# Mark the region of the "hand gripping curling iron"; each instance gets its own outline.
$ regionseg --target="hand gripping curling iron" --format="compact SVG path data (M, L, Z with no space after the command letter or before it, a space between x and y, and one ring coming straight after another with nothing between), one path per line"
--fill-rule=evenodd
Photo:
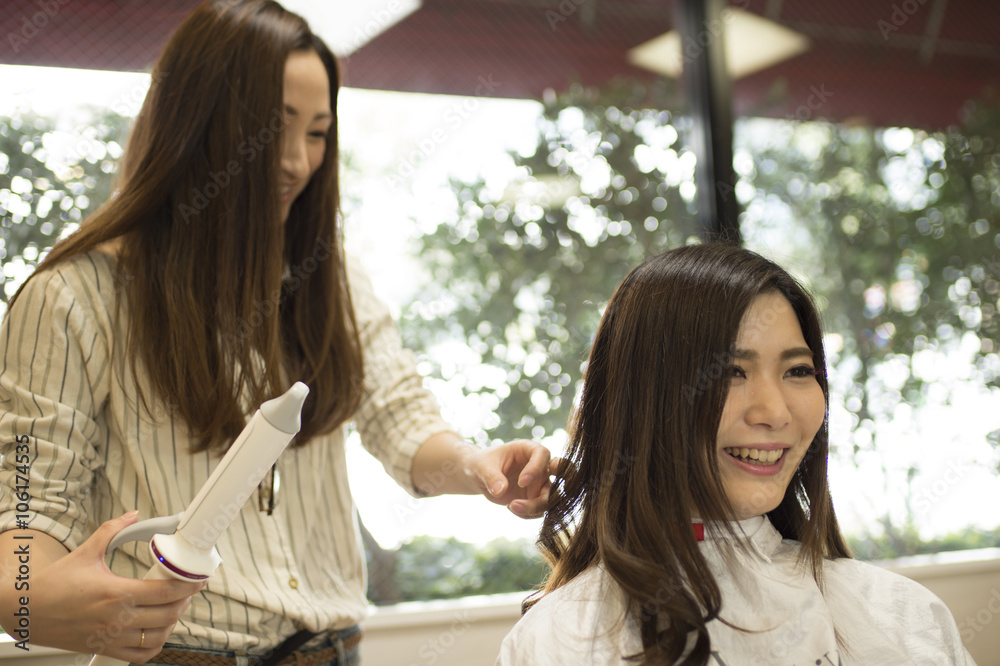
M148 540L154 563L143 579L199 581L209 578L223 561L214 545L256 490L260 482L300 428L301 409L310 390L304 383L296 382L286 393L262 404L185 510L177 515L144 520L122 530L109 544L108 553L127 542ZM127 666L128 662L95 654L88 666Z

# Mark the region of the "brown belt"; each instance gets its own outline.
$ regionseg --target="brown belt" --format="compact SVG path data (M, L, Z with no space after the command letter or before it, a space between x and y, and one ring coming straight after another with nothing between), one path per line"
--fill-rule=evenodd
M181 666L232 666L238 663L237 657L228 657L176 649L164 649L149 661L156 663L159 662ZM295 651L278 664L282 665L307 666L317 666L322 663L343 656L338 653L338 649L349 650L358 645L364 633L359 631L340 642L341 646L335 645L317 651L305 652ZM253 656L246 656L250 659L254 660Z

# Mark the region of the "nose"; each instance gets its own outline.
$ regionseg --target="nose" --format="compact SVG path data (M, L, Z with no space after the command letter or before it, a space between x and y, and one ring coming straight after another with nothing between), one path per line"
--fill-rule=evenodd
M755 426L762 426L776 430L782 428L790 422L791 414L781 382L763 378L758 378L745 388L748 392L744 417L748 425Z
M286 130L281 139L282 156L281 161L281 168L284 176L289 179L300 180L305 178L308 174L309 169L308 158L304 137L295 137L292 131Z

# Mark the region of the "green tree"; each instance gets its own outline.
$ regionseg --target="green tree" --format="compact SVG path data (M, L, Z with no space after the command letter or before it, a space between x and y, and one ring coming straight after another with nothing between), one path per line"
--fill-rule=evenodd
M745 206L743 236L761 247L783 247L805 265L833 336L841 342L830 356L852 416L848 457L878 452L875 422L893 417L900 405L917 409L951 400L949 387L933 381L940 353L973 347L974 378L996 390L1000 376L998 299L1000 286L1000 110L994 97L970 105L966 124L943 132L750 119L740 123L735 169L741 178L732 194ZM698 234L692 207L694 155L683 147L690 121L678 112L677 96L666 84L650 87L620 82L605 90L576 88L545 103L534 155L517 159L523 175L501 192L480 182L453 182L458 219L423 237L421 251L435 278L416 297L403 321L406 338L416 349L427 349L445 336L464 338L483 364L501 369L494 383L467 383L466 390L491 398L497 413L489 436L496 440L552 434L565 424L603 304L626 272L649 254L689 242ZM887 510L880 522L900 553L913 551L914 494L909 494L904 522L897 527ZM430 358L432 367L443 377L447 359ZM901 482L910 485L920 472L914 463ZM1000 431L986 438L996 447Z
M393 552L394 568L372 573L372 580L369 584L369 597L374 603L452 598L475 595L531 591L538 586L548 574L548 567L528 540L495 539L481 548L452 537L446 539L423 536L412 539ZM391 579L391 585L398 593L397 598L383 599L378 590L388 588L384 581L386 577ZM373 581L377 574L384 582Z
M539 123L537 149L529 158L513 155L522 176L501 192L488 189L484 182L453 182L459 216L456 224L443 224L422 239L421 253L434 278L418 292L401 323L408 345L423 350L445 339L466 339L482 365L499 370L493 383L466 384L466 392L479 393L495 408L500 421L493 433L504 440L530 433L537 438L563 427L581 375L581 368L605 303L622 277L647 254L696 239L700 229L692 208L694 155L684 144L691 123L664 109L678 106L676 90L666 81L653 86L624 81L601 93L577 85L546 103Z
M75 228L84 217L111 196L113 178L122 149L120 143L130 119L110 111L94 111L91 119L81 125L61 130L56 120L28 113L9 118L0 118L0 258L4 265L4 288L0 294L0 312L44 251L51 247L59 237Z
M744 172L755 189L755 202L777 195L808 235L809 260L814 286L825 303L828 328L844 342L832 359L847 384L843 388L853 428L845 457L861 464L880 459L885 483L910 486L922 471L916 462L901 470L891 468L875 423L891 420L902 406L905 412L952 402L957 385L948 383L945 367L961 348L970 351L958 363L973 365L970 378L996 390L1000 376L1000 315L1000 106L990 97L968 105L966 124L940 132L895 128L852 127L822 123L785 123L746 142L754 164ZM893 555L925 552L914 523L927 502L911 490L905 496L905 515L894 520L888 512L878 518ZM986 438L996 449L998 430Z
M1000 548L1000 528L989 530L980 530L968 528L949 533L941 537L923 541L913 525L906 525L896 534L885 533L879 536L867 535L852 535L848 537L848 542L856 558L867 560L887 559L915 555L955 551L973 548Z

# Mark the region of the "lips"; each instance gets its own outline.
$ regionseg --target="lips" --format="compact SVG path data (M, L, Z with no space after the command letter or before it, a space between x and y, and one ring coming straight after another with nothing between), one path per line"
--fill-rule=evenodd
M780 473L784 466L785 454L788 448L784 446L770 444L765 448L743 447L724 447L723 451L728 455L724 457L739 469L754 476L774 476Z
M765 465L773 464L783 456L784 449L763 449L743 447L727 447L723 450L731 456L747 463Z

